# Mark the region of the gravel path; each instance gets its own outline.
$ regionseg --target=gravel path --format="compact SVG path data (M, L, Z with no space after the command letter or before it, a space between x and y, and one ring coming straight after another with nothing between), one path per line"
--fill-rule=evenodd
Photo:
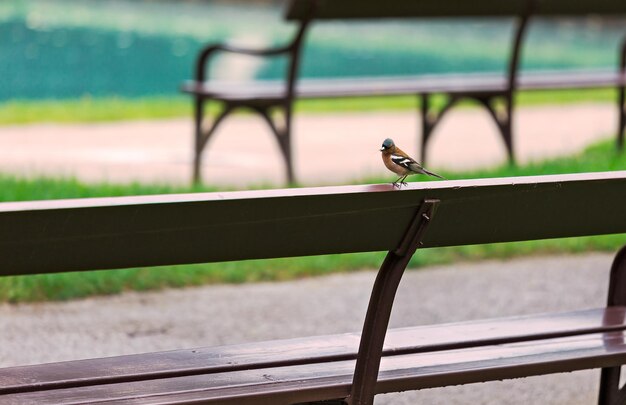
M279 283L267 283L231 286L212 286L148 293L133 293L61 303L0 305L0 366L24 364L253 341L360 330L375 274L372 270L354 273ZM604 305L612 254L589 254L576 256L554 256L452 265L407 272L400 287L391 323L395 327L549 311L587 308ZM566 374L378 396L376 404L593 404L596 399L599 371L586 371Z

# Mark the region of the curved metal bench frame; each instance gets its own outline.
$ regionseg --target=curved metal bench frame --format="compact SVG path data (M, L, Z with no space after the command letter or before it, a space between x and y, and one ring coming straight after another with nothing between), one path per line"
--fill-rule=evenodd
M293 104L297 96L307 98L306 94L295 94L303 42L308 28L316 16L317 1L303 1L308 10L297 17L287 16L300 24L292 40L285 46L262 50L236 47L220 44L208 46L201 50L195 66L195 87L184 89L195 97L194 108L195 141L193 169L193 180L196 184L201 181L202 153L210 139L224 119L234 111L241 108L247 108L259 114L269 127L277 142L286 167L287 182L293 183L297 179L294 173L291 138L293 111ZM462 90L450 92L440 92L449 96L442 108L433 108L430 101L432 95L429 91L417 92L417 96L421 100L419 112L422 118L421 129L421 159L424 164L427 159L427 148L435 129L447 112L460 101L466 99L475 100L487 110L494 121L506 148L509 161L515 163L515 151L513 139L513 114L515 93L519 87L518 79L522 47L530 18L534 15L534 11L537 0L527 0L526 9L518 18L513 38L506 78L506 88L495 88L488 86L480 90ZM206 81L209 59L222 52L258 57L286 56L288 60L284 91L249 96L237 95L228 96L223 92L213 92L210 87L202 87ZM626 101L625 97L626 71L626 38L621 45L619 69L622 78L621 85L617 83L619 110L617 132L617 150L623 150L626 127ZM220 110L205 129L206 105L209 100L218 102L221 106ZM502 102L504 109L498 109L497 103ZM278 117L282 114L283 118L282 123Z

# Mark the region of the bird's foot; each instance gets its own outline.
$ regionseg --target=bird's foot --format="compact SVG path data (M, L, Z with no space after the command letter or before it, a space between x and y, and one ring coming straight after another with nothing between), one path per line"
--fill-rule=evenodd
M391 183L391 184L393 188L397 188L400 189L401 187L401 183L395 182Z
M400 187L403 186L408 186L408 183L405 181L401 181L400 183Z

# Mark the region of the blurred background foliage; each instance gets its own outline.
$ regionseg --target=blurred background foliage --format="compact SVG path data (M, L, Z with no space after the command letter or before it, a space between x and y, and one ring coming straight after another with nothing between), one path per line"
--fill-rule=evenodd
M0 100L65 98L116 96L125 98L175 95L181 81L191 77L195 56L203 44L218 41L225 41L257 47L264 47L286 43L297 26L282 19L285 0L266 1L164 0L9 0L0 3ZM514 24L513 20L457 20L366 22L324 22L315 24L307 39L302 68L302 77L327 77L501 71L505 69ZM618 21L588 19L576 21L537 19L531 24L523 54L522 68L526 70L564 68L573 69L616 68L618 42L624 35L623 25ZM221 57L213 63L211 73L219 77L238 80L280 78L284 73L284 60L231 57Z

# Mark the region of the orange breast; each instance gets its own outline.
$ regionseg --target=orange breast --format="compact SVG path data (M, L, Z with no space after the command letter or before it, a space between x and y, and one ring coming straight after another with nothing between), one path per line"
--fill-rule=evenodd
M405 168L394 163L391 159L391 154L382 153L382 158L385 165L389 170L401 176L402 176L409 173L409 170Z

